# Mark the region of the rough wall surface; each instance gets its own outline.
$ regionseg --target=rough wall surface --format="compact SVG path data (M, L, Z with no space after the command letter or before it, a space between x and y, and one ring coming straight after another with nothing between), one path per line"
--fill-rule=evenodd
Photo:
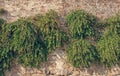
M115 14L120 11L120 0L0 0L0 8L3 8L8 11L7 12L5 15L1 16L8 21L13 21L19 18L20 17L25 17L32 16L36 14L41 13L43 14L49 10L52 9L58 12L60 15L65 16L69 11L77 9L82 9L97 16L98 18L103 19L107 18ZM102 66L98 65L96 68L96 66L92 66L92 67L85 69L87 68L81 69L75 68L68 63L66 61L65 51L62 49L58 49L60 50L57 50L53 53L50 56L48 62L43 65L39 70L35 68L25 68L18 64L17 64L12 68L10 72L6 72L6 76L119 76L120 74L120 69L118 66L114 66L111 70L106 69Z
M4 7L8 12L8 14L9 15L5 16L5 19L12 21L18 19L20 17L24 17L34 15L40 13L44 13L51 9L55 10L60 13L60 14L65 15L71 10L80 9L82 9L93 14L94 15L95 15L99 18L103 19L111 16L115 14L120 11L120 0L0 0L0 6L1 4L3 8Z
M92 65L91 67L87 68L83 68L81 69L73 67L71 64L67 63L65 52L65 50L63 49L56 49L55 52L51 53L48 58L49 58L47 62L40 66L42 67L40 69L34 68L28 68L30 67L25 68L22 66L18 64L15 64L12 68L10 72L8 71L5 76L120 76L120 69L117 65L113 67L111 68L113 69L108 69L103 66L99 65Z

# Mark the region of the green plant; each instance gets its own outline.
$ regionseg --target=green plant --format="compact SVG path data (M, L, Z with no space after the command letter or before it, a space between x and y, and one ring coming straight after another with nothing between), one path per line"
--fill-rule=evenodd
M117 34L112 35L114 34L106 34L108 35L104 35L99 41L97 45L97 48L100 55L100 61L106 65L107 66L112 66L112 65L117 63L118 59L117 54L119 57L120 53L120 47L119 49L120 45L120 39Z
M19 61L22 65L27 66L38 67L42 61L43 63L47 58L47 50L45 49L46 47L44 44L43 39L42 41L41 33L38 28L34 26L34 24L26 20L20 19L19 20L9 24L5 25L2 26L2 30L0 48L0 71L1 69L3 70L9 68L14 58Z
M101 39L98 43L97 45L98 51L100 55L100 62L105 64L107 66L112 66L112 65L117 63L118 59L116 54L120 55L119 51L120 51L118 48L119 48L118 41L119 43L118 38L115 38L116 36L113 37L105 37L101 38Z
M43 16L41 15L36 16L33 20L33 21L37 26L38 24L39 29L40 28L42 35L44 41L46 46L47 46L47 48L51 53L51 50L56 49L54 48L63 46L64 43L68 41L69 41L69 36L68 38L66 31L65 33L62 26L61 28L61 24L58 14L54 11L52 10L50 11Z
M96 17L94 17L94 16L90 14L85 12L86 11L80 10L76 10L78 11L74 11L67 15L66 17L66 21L67 21L71 36L74 38L80 39L78 38L84 38L88 36L94 36L95 35L95 31L93 27L96 23Z
M7 22L1 18L0 19L0 34L1 34L2 26L3 25ZM0 36L0 41L1 39L1 35Z
M113 17L106 20L106 22L108 25L104 32L102 37L100 39L97 44L98 53L100 54L100 62L105 64L107 66L111 66L118 63L120 59L120 34L119 30L120 26L120 17L118 16L114 17Z
M116 31L119 36L120 36L120 29L119 31L120 27L120 14L117 14L117 15L107 19L106 22L109 26L108 27L110 28L111 32L114 32L115 33Z
M89 67L91 63L92 63L97 59L98 59L97 51L96 50L94 46L92 45L87 41L83 39L78 39L80 40L77 40L70 44L70 45L67 50L67 58L69 61L70 62L76 67Z
M3 24L6 22L4 19L0 18L0 28L2 25Z
M7 50L6 54L2 49L5 49L2 47L3 45L1 41L2 36L1 35L2 30L2 26L5 25L6 21L1 18L0 19L0 76L4 76L4 69L10 69L9 64L10 66L12 58L11 55L13 54L8 52ZM9 56L8 57L8 55L9 55Z
M2 26L5 22L6 24L6 21L4 19L0 18L0 31L1 33Z

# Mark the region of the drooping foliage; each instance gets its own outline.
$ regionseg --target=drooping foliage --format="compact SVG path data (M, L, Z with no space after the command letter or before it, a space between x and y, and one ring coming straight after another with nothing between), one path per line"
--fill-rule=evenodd
M2 28L1 41L0 45L1 43L0 54L0 69L5 70L3 69L9 68L11 64L13 59L16 58L19 62L25 66L32 66L37 67L39 66L41 62L45 61L47 55L47 51L44 49L46 48L43 41L42 40L40 32L37 28L38 27L35 27L33 23L30 22L23 19L19 19L19 20L9 24L5 25Z
M46 48L50 51L56 48L56 47L60 47L63 46L64 43L70 40L69 39L69 38L67 34L64 30L62 26L61 25L60 19L58 15L55 11L51 10L43 16L41 15L36 16L34 19L34 24L35 22L37 26L38 24L39 29L40 28L42 35L43 38L46 46L48 47Z
M0 35L2 30L2 24L3 26L6 22L4 19L0 18ZM1 34L0 36L0 41L1 39Z
M120 16L115 16L117 17L113 17L106 20L106 22L108 25L104 32L103 36L101 38L97 44L97 48L100 55L100 61L106 65L107 66L111 66L115 64L119 63L120 57L120 29L119 31L120 27Z
M77 40L70 44L70 45L67 50L67 57L69 61L70 62L76 67L86 67L90 66L90 64L94 62L97 58L97 53L96 48L87 41L83 39L78 39L80 40Z
M68 24L69 30L72 37L75 38L79 39L80 38L84 38L88 36L94 36L95 35L95 31L93 27L96 23L96 17L94 17L94 16L90 14L85 12L86 11L80 10L76 10L78 11L74 11L70 13L66 16L66 20Z
M4 19L0 18L0 28L2 25L3 24L6 22Z
M59 15L54 11L50 10L52 11L50 11L44 15L38 15L32 18L28 19L20 19L16 21L11 23L7 23L2 19L0 17L0 76L4 76L4 72L6 69L10 69L12 63L13 65L15 60L24 66L37 67L39 67L42 62L46 61L48 53L57 48L58 47L62 47L64 43L69 42L69 37L67 33L69 33L72 38L70 38L71 41L68 43L67 54L68 61L74 65L76 67L88 67L92 64L90 63L96 64L94 63L99 62L106 65L107 66L111 66L114 64L119 64L120 62L120 15L107 19L107 20L100 23L96 24L96 17L84 11L80 10L74 11L67 15L66 18L67 24L69 29L68 30L66 34L65 30L66 31L62 25L61 19ZM89 40L93 39L93 43L89 43L92 41ZM94 39L90 38L91 36L95 38ZM93 26L96 25L98 26Z
M6 23L6 21L4 19L0 18L0 32L1 34L2 25Z
M1 18L0 19L0 39L1 41L1 36L2 26L2 24L3 26L6 21ZM0 56L0 76L3 76L4 75L3 71L2 66L6 66L4 65L2 65L1 60L2 60L1 55ZM0 40L0 54L1 54L2 49L1 45L2 45ZM4 60L5 64L7 61L5 62Z
M106 66L110 66L117 63L118 61L118 59L117 54L119 56L120 55L120 51L119 46L120 48L119 42L120 40L117 35L113 35L115 36L110 36L106 37L106 36L101 38L97 45L97 47L100 57L100 61L106 65Z
M110 31L112 34L112 32L117 34L117 36L118 34L120 38L120 14L117 14L117 15L107 19L106 22L109 26L108 25L109 29L109 33Z

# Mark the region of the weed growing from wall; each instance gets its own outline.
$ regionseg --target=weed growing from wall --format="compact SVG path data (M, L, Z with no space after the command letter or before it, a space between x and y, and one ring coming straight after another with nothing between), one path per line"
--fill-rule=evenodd
M67 50L67 57L70 62L76 67L89 67L91 63L93 63L97 58L97 52L94 46L87 41L87 40L86 40L81 39L77 40L70 44L70 45Z
M95 32L93 31L95 31L93 27L96 23L96 17L94 17L94 16L90 14L85 12L86 11L81 10L77 10L77 11L70 12L66 17L66 21L67 21L71 36L74 38L78 38L76 39L82 38L86 38L88 36L94 36L95 34Z
M68 40L69 42L69 38L66 32L63 31L63 26L62 28L61 24L58 14L54 11L52 10L50 11L43 16L41 15L35 17L34 20L34 24L35 22L37 26L38 24L39 29L40 28L42 35L44 41L46 46L48 47L46 48L50 51L56 48L56 47L60 47L64 45L64 42L65 44Z
M47 58L47 50L44 48L46 48L43 41L42 40L42 39L39 29L36 29L38 28L34 26L34 24L28 21L23 19L20 19L12 23L7 24L2 27L1 41L0 45L1 43L0 54L1 52L0 57L0 71L2 68L2 71L9 68L13 60L13 59L17 59L18 62L25 66L39 67L40 63L45 61Z
M117 16L110 18L106 20L106 22L108 25L103 34L103 35L99 41L98 40L97 47L98 51L100 55L100 62L105 64L107 66L111 66L115 64L119 64L118 63L120 59L120 31L119 33L120 25L120 16Z

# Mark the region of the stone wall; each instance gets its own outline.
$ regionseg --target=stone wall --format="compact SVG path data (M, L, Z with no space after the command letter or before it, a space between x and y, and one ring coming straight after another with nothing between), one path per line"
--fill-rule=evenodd
M72 65L67 62L66 57L65 50L63 49L56 49L54 52L49 55L48 60L47 62L41 65L41 68L37 69L38 68L34 68L26 67L26 68L16 63L12 68L11 71L6 71L5 76L120 76L120 69L117 65L113 67L111 68L113 69L108 69L101 65L91 65L91 67L87 68L81 68L81 69L73 67Z
M64 17L66 14L72 10L78 9L82 9L97 16L98 18L103 19L104 19L116 14L116 13L120 11L120 0L0 0L0 8L4 8L8 12L2 16L2 17L8 21L13 21L19 18L20 17L24 17L33 16L36 14L42 13L43 14L49 10L52 9L56 11L61 15ZM11 71L6 71L6 76L119 76L120 74L120 69L118 66L114 66L112 69L108 69L104 68L105 67L100 65L94 66L94 65L89 68L79 69L74 67L68 63L67 64L65 52L63 49L58 49L60 50L57 50L53 53L51 53L49 58L47 62L42 65L40 69L34 68L30 68L28 67L26 68L16 63L15 64L12 68Z
M101 19L104 19L113 15L120 11L120 0L0 0L0 5L1 5L8 11L8 15L4 17L7 20L12 21L18 19L19 17L23 17L30 16L40 13L44 13L51 9L56 10L60 14L64 16L65 15L70 11L73 10L78 9L82 9L86 11L91 13Z

